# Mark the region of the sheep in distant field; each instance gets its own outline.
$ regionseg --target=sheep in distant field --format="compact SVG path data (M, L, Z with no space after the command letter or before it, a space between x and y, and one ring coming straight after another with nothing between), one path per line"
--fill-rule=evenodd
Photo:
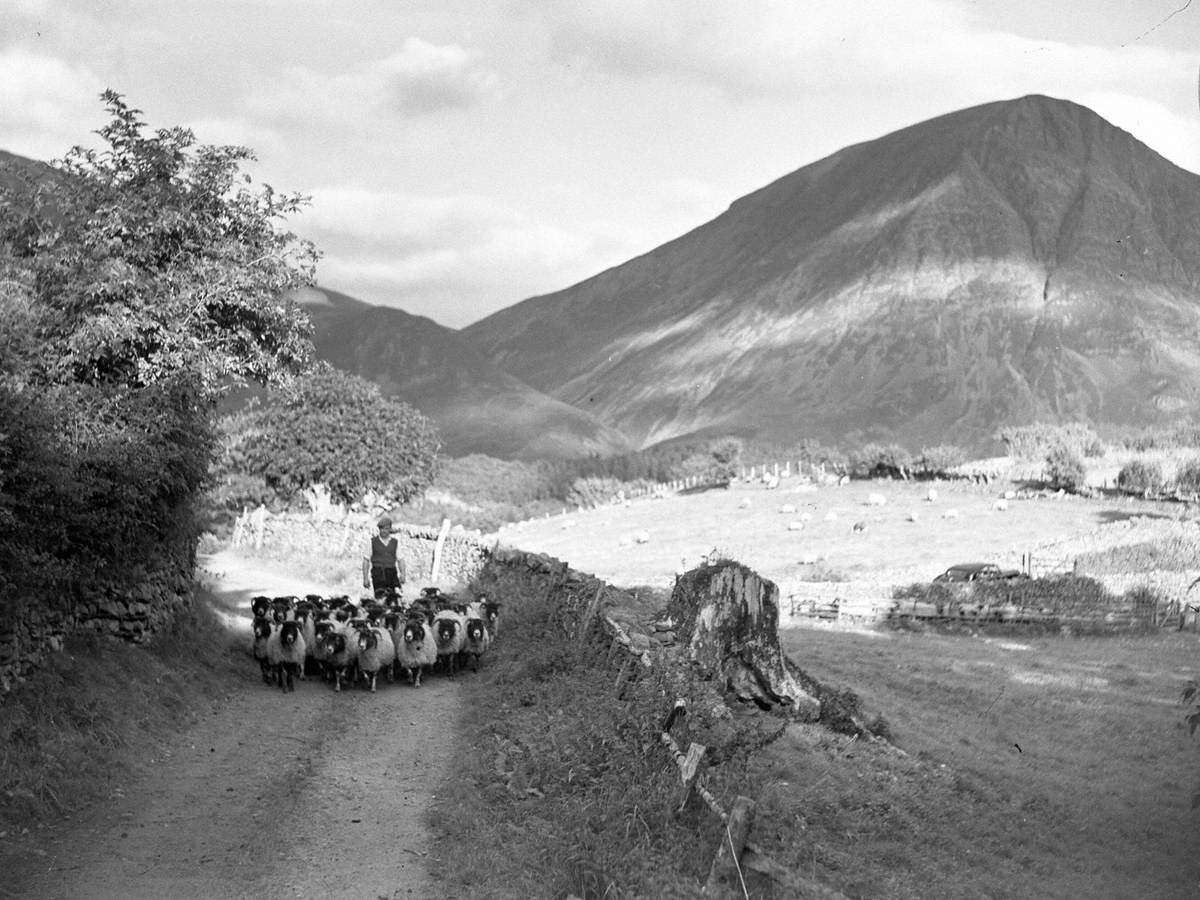
M357 637L358 647L358 668L361 675L366 682L371 693L376 692L376 684L379 671L386 666L388 681L392 681L392 663L395 658L395 646L390 633L384 627L370 626L359 630Z
M865 521L857 521L852 526L852 532L857 533L861 533L866 531L867 525Z
M880 493L873 492L868 495L866 504L870 506L881 506L886 505L887 501L886 497Z
M788 527L788 531L799 531L804 529L804 522L797 520L789 522Z
M455 674L458 655L462 648L465 637L465 617L453 610L444 610L435 617L433 624L433 630L436 643L438 660L444 665L451 676Z
M331 673L335 691L340 693L343 680L353 683L353 676L357 663L358 643L347 630L335 628L324 635L321 639L323 646L327 669Z
M396 663L402 670L406 670L410 684L420 688L422 672L426 668L431 668L437 663L438 655L436 640L424 619L413 616L393 635Z
M1002 498L996 500L993 505L993 509L997 511L1007 511L1009 507L1008 501Z
M933 488L929 488L926 495L926 501L931 503L936 502L938 498L938 494L937 490Z
M267 646L273 630L271 620L264 615L256 615L252 624L253 637L252 650L254 659L259 662L264 683L273 684L273 669L268 655Z
M304 665L306 650L303 634L299 624L294 620L285 620L278 629L273 630L267 645L268 657L277 674L281 689L285 691L294 691L294 677Z
M942 518L947 519L957 519L959 516L959 511L954 508L946 510L942 515Z
M478 672L480 657L489 649L491 642L491 636L482 618L468 618L466 622L462 652L464 659L470 657L473 662L473 670Z
M797 511L795 505L791 504L785 504L779 507L779 512L782 514L793 514Z

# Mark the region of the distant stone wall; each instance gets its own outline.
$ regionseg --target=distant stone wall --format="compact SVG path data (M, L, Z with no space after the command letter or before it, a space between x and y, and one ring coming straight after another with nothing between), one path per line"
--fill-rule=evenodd
M136 643L144 642L193 602L193 560L190 556L156 569L146 568L132 573L131 578L121 585L93 581L75 586L69 596L27 597L22 604L0 619L0 693L5 694L42 665L49 654L62 650L67 637L78 632L97 632Z
M324 518L306 513L268 514L250 513L235 531L233 546L265 558L310 560L327 568L334 567L347 583L357 584L361 574L361 561L375 532L376 516L353 512L338 518ZM492 550L476 533L451 528L442 545L437 582L469 582L482 569ZM393 534L398 540L398 558L405 562L409 584L432 581L435 552L439 530L416 525L398 524ZM314 572L308 571L300 574L311 577Z

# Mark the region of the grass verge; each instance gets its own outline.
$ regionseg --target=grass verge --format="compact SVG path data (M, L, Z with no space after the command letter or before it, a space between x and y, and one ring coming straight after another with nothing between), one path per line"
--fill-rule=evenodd
M52 655L35 677L17 686L0 704L0 836L28 828L108 796L115 786L127 780L132 770L229 693L234 685L230 671L244 669L244 650L212 614L206 593L198 589L193 607L143 647L96 635L78 634L69 638L63 651Z
M452 768L455 776L440 789L428 820L440 834L437 843L442 859L471 860L452 874L463 894L496 897L636 897L691 898L697 896L723 833L718 819L695 798L679 813L681 793L676 767L657 737L680 685L667 687L653 676L619 685L606 643L571 641L554 629L550 602L534 599L506 610L502 631L479 675L463 682L462 747ZM707 786L728 805L740 793L754 795L757 789L745 766L752 746L780 729L781 721L760 715L751 725L705 714L699 689L681 741L695 740L715 748ZM492 587L493 596L506 596L502 588Z

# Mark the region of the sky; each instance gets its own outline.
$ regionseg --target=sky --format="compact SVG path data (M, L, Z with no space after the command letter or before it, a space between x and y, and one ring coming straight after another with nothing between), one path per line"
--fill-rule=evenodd
M258 157L248 170L258 182L312 198L288 226L322 250L317 283L369 302L395 306L456 329L531 296L557 291L655 248L719 215L736 199L836 150L956 109L1036 93L1083 103L1182 167L1200 173L1200 0L700 0L4 0L0 28L0 149L39 159L58 158L105 123L100 92L115 89L154 127L188 126L202 143L249 145Z

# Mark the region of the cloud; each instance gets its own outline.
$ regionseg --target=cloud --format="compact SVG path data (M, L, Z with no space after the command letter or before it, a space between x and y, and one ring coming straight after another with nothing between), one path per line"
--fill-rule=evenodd
M104 114L99 99L101 81L85 68L72 65L60 59L14 47L0 52L0 127L6 150L37 159L59 158L74 144L87 142L90 133L103 124Z
M1144 98L1120 93L1096 92L1085 98L1084 103L1116 126L1124 129L1174 163L1194 173L1200 173L1200 119L1193 115L1185 116L1173 112L1162 104L1149 101Z
M426 116L444 110L472 107L497 91L498 76L480 63L475 54L457 45L435 45L415 37L408 37L398 52L383 58L361 63L335 75L302 66L287 67L276 79L252 95L245 103L250 115L297 123L326 122L360 123L384 115Z
M376 303L398 306L452 326L461 326L497 309L539 292L556 289L593 273L599 249L594 238L538 221L522 212L485 197L473 195L437 196L336 187L315 189L312 207L292 224L297 232L313 240L324 253L318 272L320 283Z

